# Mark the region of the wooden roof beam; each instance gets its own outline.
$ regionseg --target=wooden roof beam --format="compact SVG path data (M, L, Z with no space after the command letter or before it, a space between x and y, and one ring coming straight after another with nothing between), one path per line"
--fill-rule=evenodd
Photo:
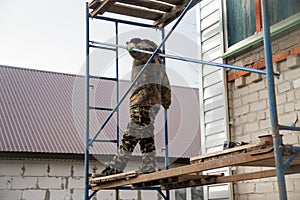
M185 0L155 0L158 1L170 4L176 5L184 1Z
M151 20L154 20L161 17L163 14L163 13L158 11L150 10L139 8L134 7L125 5L118 4L116 3L115 5L107 9L107 12L109 12L124 15L134 17Z
M156 21L152 24L155 26L159 28L163 28L164 27L170 23L178 17L180 16L180 15L184 10L187 5L190 1L191 0L182 0L180 3L175 6L167 13L166 13L161 17L156 19ZM191 7L191 8L201 1L202 0L199 0L195 1Z
M98 1L99 4L91 13L91 16L94 17L99 14L100 15L101 15L108 9L112 6L113 6L116 1L117 0L105 0L101 2ZM92 5L96 4L95 3L97 3L97 0L96 2L94 2L94 4L93 3L93 1L90 5L90 8Z
M146 8L150 9L157 10L164 12L169 12L172 8L173 6L157 2L146 0L118 0L116 1L122 3Z

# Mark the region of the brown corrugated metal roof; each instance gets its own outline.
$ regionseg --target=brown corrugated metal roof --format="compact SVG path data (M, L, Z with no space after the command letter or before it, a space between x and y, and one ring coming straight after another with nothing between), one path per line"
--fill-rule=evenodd
M4 66L0 66L0 152L23 152L79 154L84 153L85 129L85 78L81 76ZM200 149L199 107L198 102L198 90L184 87L173 87L173 101L168 114L169 118L169 152L171 157L187 157L199 155ZM113 107L115 103L115 97L116 89L114 81L92 79L91 84L90 97L91 105L102 107ZM156 138L157 155L163 156L164 141L163 136L163 114L161 111L156 121ZM108 111L90 111L90 129L91 135L97 131L109 113ZM111 143L95 143L91 149L91 154L115 154L116 149L116 145ZM116 117L114 116L104 129L99 139L114 139L116 127ZM129 118L128 105L128 99L120 107L120 133L125 129ZM128 86L128 82L124 81L120 81L120 93L124 92Z

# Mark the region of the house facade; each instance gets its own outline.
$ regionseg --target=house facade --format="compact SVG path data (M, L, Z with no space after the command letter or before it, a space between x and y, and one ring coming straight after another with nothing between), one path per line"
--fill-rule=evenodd
M84 177L83 163L84 139L84 107L84 85L82 77L14 68L1 66L1 122L0 199L83 199ZM172 124L170 128L175 135L171 135L170 155L175 166L185 163L189 157L221 150L225 140L252 142L257 140L260 135L270 134L270 120L266 79L263 75L231 70L204 65L199 67L199 90L183 88L177 88L178 92L174 97L176 110L170 111ZM208 0L201 1L197 7L198 57L203 60L264 69L264 58L261 28L262 26L260 1ZM295 123L299 126L298 118L300 114L300 8L298 0L284 0L269 1L269 7L271 20L272 48L274 70L281 74L275 81L277 107L280 123L286 125ZM171 192L171 199L185 199L189 200L206 199L231 199L242 200L263 199L278 199L278 191L276 177L262 179L184 189ZM99 172L103 167L104 162L109 160L117 149L115 144L96 144L92 150L93 157L90 162L90 172ZM110 108L112 94L108 88L115 88L109 84L101 88L98 80L94 80L95 95L94 101ZM160 195L153 191L131 191L123 190L119 192L120 199L162 199ZM300 196L299 183L299 173L286 176L288 199L297 200ZM237 167L214 170L205 172L207 174L215 173L236 174L240 172L258 171L262 168ZM159 167L164 168L163 160L164 152L162 134L162 125L158 123L156 142L158 146ZM284 144L300 144L298 132L282 131ZM97 193L93 199L116 199L116 192L105 190ZM125 101L119 126L124 129L128 120L128 102ZM92 117L92 130L96 132L104 115L95 113ZM139 153L137 150L127 169L134 170L139 164ZM191 119L190 113L196 109L200 110L197 116L193 116L195 124L189 124L191 120L176 122L176 116L181 116L180 120ZM115 131L115 124L108 124L107 134ZM177 145L186 142L182 150L178 151ZM197 98L186 99L181 96L192 96ZM111 139L111 134L102 136L106 139ZM157 121L163 121L162 113ZM192 107L183 105L197 105Z
M0 200L26 200L83 199L84 195L84 154L85 128L84 77L81 76L4 66L0 66L1 93L0 116L1 121L0 154ZM197 119L198 113L192 111L199 108L198 89L175 86L172 87L173 99L169 112L169 120L175 123L169 123L169 155L171 167L188 163L189 157L199 155L200 151L200 135L199 120L190 120L189 116ZM91 104L106 107L114 105L114 97L116 90L115 81L95 79L91 81L93 95L91 99ZM90 150L90 173L100 173L104 168L104 164L111 159L118 149L116 143L96 143ZM155 122L155 142L159 169L165 168L164 159L165 154L164 137L164 119L163 114L161 110ZM123 190L119 192L119 199L162 199L156 191ZM96 132L107 115L107 111L91 112L90 125L91 134ZM120 135L125 130L129 117L128 99L120 107L119 125ZM98 139L114 139L116 135L116 119L115 116ZM141 161L140 152L137 147L125 171L137 170ZM93 199L116 199L116 191L99 191ZM122 94L128 86L128 81L119 81L119 91ZM180 191L173 191L171 195L176 196L181 195Z
M220 150L222 142L211 145L208 138L213 134L213 138L221 138L225 140L250 142L259 140L257 136L271 134L270 116L269 109L266 76L242 71L216 68L204 64L200 70L200 101L203 105L200 109L202 153ZM205 60L231 64L238 66L245 66L258 69L265 69L262 29L261 1L212 0L200 2L198 7L197 24L199 51L199 58ZM274 1L268 1L272 40L273 70L280 73L279 77L275 79L276 96L279 119L279 124L290 125L296 123L299 116L299 60L300 1ZM237 182L233 184L208 186L204 186L204 199L279 199L276 177L270 178ZM298 199L300 195L298 190L299 180L299 174L286 176L287 194L289 199ZM299 132L281 131L283 135L283 142L289 144L299 144ZM225 169L228 173L235 174L242 172L250 172L262 170L260 168L234 167ZM221 124L217 129L209 124L215 120ZM219 116L212 115L213 112L219 113ZM225 103L219 95L226 99ZM299 126L299 122L294 125Z

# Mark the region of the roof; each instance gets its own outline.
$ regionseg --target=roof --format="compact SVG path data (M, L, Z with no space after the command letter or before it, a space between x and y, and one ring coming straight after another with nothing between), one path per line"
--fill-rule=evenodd
M184 10L190 1L191 0L153 0L149 1L145 0L93 0L89 3L89 7L91 10L90 15L93 17L98 18L96 17L102 15L106 12L113 13L121 15L129 16L153 21L153 27L163 28L177 18ZM192 7L201 1L197 0L193 2Z
M85 77L81 76L12 67L4 66L0 66L0 152L41 153L84 154L85 128ZM172 157L187 157L199 155L200 149L200 136L199 117L198 90L184 87L172 87L172 104L168 112L169 120L168 124L169 128L169 155ZM93 79L89 82L92 86L90 90L90 105L112 108L115 104L116 81ZM155 139L158 156L163 156L164 140L163 112L161 110L155 122ZM91 138L101 125L110 111L98 111L94 110L90 112L90 128ZM90 150L91 154L111 155L116 153L116 144L95 142ZM115 139L116 127L116 115L114 115L101 134L98 139ZM120 134L125 129L129 118L128 98L127 98L120 107ZM127 81L120 81L120 96L126 90L129 84ZM137 150L134 154L138 154Z

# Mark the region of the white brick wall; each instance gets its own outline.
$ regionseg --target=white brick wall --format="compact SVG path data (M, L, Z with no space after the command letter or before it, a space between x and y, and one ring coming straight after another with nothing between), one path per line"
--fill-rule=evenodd
M231 127L231 139L235 141L257 141L259 135L271 134L268 95L265 76L252 75L244 77L244 84L240 84L240 79L234 82L230 82L228 86L229 106L230 121L234 121ZM279 78L275 78L275 84L277 107L279 123L283 125L291 125L298 117L300 120L300 56L289 56L286 60L273 64L281 74ZM239 182L234 184L235 200L261 200L278 199L278 186L276 181L276 177L270 178ZM288 31L277 37L278 41L273 41L273 54L277 54L290 48L300 45L300 24L297 28L293 28L292 31ZM288 199L297 200L300 198L300 173L286 176ZM240 63L247 64L252 51L261 56L251 57L251 62L258 62L264 59L263 49L257 47L250 50L243 55L236 55L228 60L230 64L238 64ZM283 142L289 144L300 144L300 136L299 132L287 131L282 131L283 137ZM237 167L236 172L250 172L253 168L247 168ZM299 39L292 39L291 35L295 36ZM299 121L296 126L300 126Z
M28 160L2 160L0 162L0 200L84 200L84 166L82 161L62 160L36 160L32 159ZM161 199L157 192L158 191L139 191L120 190L120 200L130 199L131 200L145 200L149 199L157 200ZM91 199L96 200L110 200L115 199L115 190L101 190ZM94 161L90 161L90 171L101 172L104 167L101 163ZM128 171L133 170L139 164L135 163L128 163Z

